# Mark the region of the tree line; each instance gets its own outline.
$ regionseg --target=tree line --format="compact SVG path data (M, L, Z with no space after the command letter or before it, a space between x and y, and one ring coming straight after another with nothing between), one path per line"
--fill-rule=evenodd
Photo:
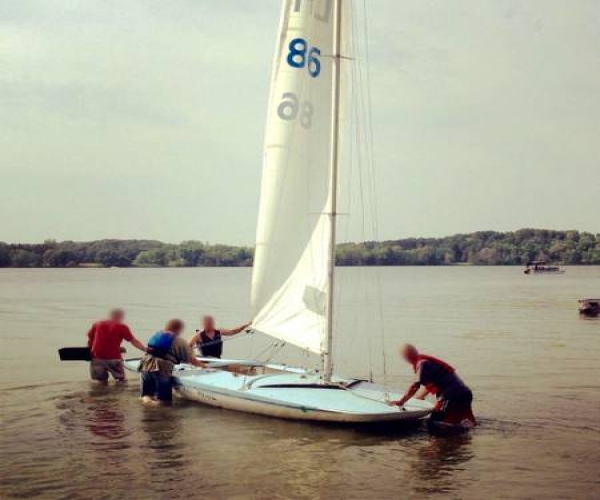
M543 260L573 265L600 264L600 235L587 232L523 229L513 232L484 231L438 238L411 238L378 242L344 243L337 245L337 264L343 266L398 265L447 265L460 264L483 265L523 265L532 260ZM197 241L186 241L179 244L170 244L152 240L103 240L83 242L48 240L38 244L12 244L0 242L0 267L26 268L31 267L221 267L252 266L253 248L224 245L214 245Z

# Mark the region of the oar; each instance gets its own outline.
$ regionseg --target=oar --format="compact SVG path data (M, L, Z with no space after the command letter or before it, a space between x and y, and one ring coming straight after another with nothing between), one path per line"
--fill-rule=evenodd
M59 357L61 361L91 361L91 353L89 347L64 347L58 350ZM121 346L120 351L122 353L126 353L126 349Z

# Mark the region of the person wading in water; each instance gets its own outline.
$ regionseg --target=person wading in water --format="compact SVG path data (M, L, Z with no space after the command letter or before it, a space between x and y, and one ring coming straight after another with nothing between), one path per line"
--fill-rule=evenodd
M236 328L230 329L224 329L216 330L213 316L207 315L202 318L203 330L196 330L196 334L189 342L190 348L198 347L203 357L221 358L223 349L223 336L231 336L240 333L252 323L247 323Z
M91 352L90 375L92 380L105 384L108 382L109 374L118 382L125 382L126 378L122 356L121 345L124 340L129 342L141 351L146 351L146 346L135 338L128 326L124 323L125 311L121 309L115 309L110 312L108 319L95 322L87 333L89 347Z
M471 408L473 396L471 391L456 373L454 368L443 361L428 355L422 354L412 345L403 345L400 350L400 356L413 367L415 374L415 380L401 399L394 401L389 401L391 405L403 406L408 400L415 396L419 399L423 399L430 393L436 395L437 403L432 412L428 424L429 429L433 431L445 429L469 429L477 424ZM422 385L422 391L418 391Z
M172 376L174 365L182 363L188 363L201 368L205 368L206 364L196 359L186 340L180 336L184 329L184 322L178 319L169 320L164 329L157 332L149 339L147 353L141 360L139 368L141 375L141 399L146 404L159 404L170 405L172 401L172 392L174 380Z

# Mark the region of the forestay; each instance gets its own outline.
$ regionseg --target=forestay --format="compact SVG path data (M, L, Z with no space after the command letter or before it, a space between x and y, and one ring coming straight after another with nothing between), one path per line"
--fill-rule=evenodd
M283 10L272 78L268 117L252 290L255 318L253 325L257 330L319 354L325 351L327 300L329 292L327 275L331 246L331 229L327 214L330 209L330 181L332 122L332 60L334 40L334 0L285 0Z

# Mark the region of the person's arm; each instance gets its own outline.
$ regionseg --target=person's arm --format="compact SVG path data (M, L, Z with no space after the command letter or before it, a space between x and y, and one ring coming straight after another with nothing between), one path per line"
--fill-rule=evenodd
M190 345L187 345L186 348L188 362L194 366L202 368L206 368L208 365L204 362L197 359Z
M138 349L145 352L147 351L147 347L137 339L136 339L131 331L128 326L123 324L121 334L123 340L125 340L133 345Z
M424 400L428 395L430 391L425 387L422 387L420 391L419 390L415 396L416 399Z
M418 382L414 382L409 388L405 394L401 399L389 402L390 405L393 405L401 407L416 394L419 389L420 385L420 383Z
M96 324L94 323L89 330L87 334L88 340L88 347L91 348L93 344L95 334Z
M191 348L195 347L199 342L200 338L200 333L196 333L190 340L188 344Z
M177 339L176 342L178 342L177 347L178 354L176 356L179 360L180 363L187 363L200 368L204 368L208 366L207 364L197 359L193 351L191 346L183 339Z
M238 327L231 329L224 329L220 330L222 336L231 336L239 333L251 325L251 321Z
M425 396L427 393L427 383L429 383L431 378L431 364L427 361L422 361L417 367L415 379L403 397L398 400L389 403L401 407L416 394L421 386L424 386Z
M191 365L202 368L206 368L208 366L205 362L201 361L194 357L191 357L189 361Z
M130 341L131 344L138 349L142 351L147 352L147 347L135 337L132 337L132 339Z

